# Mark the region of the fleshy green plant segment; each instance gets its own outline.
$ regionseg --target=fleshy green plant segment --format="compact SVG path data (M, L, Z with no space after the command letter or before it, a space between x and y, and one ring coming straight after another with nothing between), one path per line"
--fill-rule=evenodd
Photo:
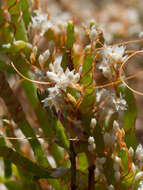
M143 189L143 148L141 144L137 144L134 128L137 112L135 100L131 91L125 85L115 82L120 80L119 71L121 65L129 55L125 55L125 46L117 46L109 47L106 43L103 33L98 26L92 21L83 33L82 38L78 39L81 34L80 28L75 33L75 27L73 21L55 23L47 14L43 13L39 10L30 9L28 0L0 0L0 96L3 100L7 111L5 111L1 118L1 125L5 130L1 130L0 141L0 162L4 164L4 172L0 171L0 183L4 184L8 190L48 190L139 190ZM20 94L15 91L11 81L15 81L16 86L16 79L21 80L20 89L25 96L24 103ZM103 84L98 78L99 74L102 79L112 83L109 88L98 88L98 84ZM25 105L29 106L32 111L32 117L27 113ZM21 76L17 74L16 69L19 71ZM24 143L27 145L24 150ZM19 78L24 75L24 79ZM85 46L84 39L87 45ZM14 67L10 64L13 63Z

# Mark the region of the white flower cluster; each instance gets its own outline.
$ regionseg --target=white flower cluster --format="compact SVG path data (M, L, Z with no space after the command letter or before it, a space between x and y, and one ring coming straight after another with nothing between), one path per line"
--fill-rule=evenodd
M49 71L46 73L49 80L55 82L55 86L50 88L48 88L49 94L48 98L47 98L43 100L45 108L47 106L57 106L58 103L59 105L61 98L62 100L62 91L66 92L67 87L69 87L74 88L77 84L80 78L80 74L78 73L74 73L74 70L71 71L67 68L65 72L63 70L61 66L61 57L58 57L52 65L52 63L49 65L50 71Z
M118 47L118 46L109 47L105 46L104 53L104 58L107 60L112 63L116 63L124 61L126 58L126 56L123 56L125 52L125 47L123 46Z
M32 19L32 29L41 33L41 35L43 35L47 29L51 27L52 25L48 18L48 14L44 14L39 11L36 11L36 16L33 16Z
M118 47L118 46L109 47L105 45L105 47L103 51L103 60L99 66L99 69L101 69L103 73L104 76L110 80L114 76L114 72L113 67L116 69L119 69L120 65L120 63L122 63L127 57L128 56L124 56L125 51L125 47L123 46Z
M50 51L48 49L41 54L40 55L38 59L40 66L42 66L48 59L50 55Z
M114 96L116 95L111 92L105 89L103 89L101 90L96 92L96 100L99 105L99 106L102 110L103 111L99 114L103 116L103 115L107 115L110 112L115 113L113 112L119 111L123 111L127 109L127 105L125 100L120 93L120 97L118 97L118 98ZM103 102L105 101L105 102L103 105L102 102ZM101 107L100 105L101 102Z
M117 111L120 110L124 110L122 111L126 110L127 104L126 105L126 100L124 99L123 98L121 94L120 93L120 97L115 99L114 97L113 101L113 105L114 104Z

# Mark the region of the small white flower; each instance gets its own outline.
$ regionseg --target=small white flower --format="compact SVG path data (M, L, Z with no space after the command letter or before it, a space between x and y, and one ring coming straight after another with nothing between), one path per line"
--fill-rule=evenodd
M90 152L94 152L94 151L96 148L96 144L94 142L93 144L89 144L88 147L88 151Z
M77 72L74 76L74 82L77 83L78 82L80 78L80 74L78 73Z
M93 119L92 117L91 122L90 124L92 128L96 128L95 127L97 123L97 121L94 117Z
M114 97L113 102L117 111L122 110L123 110L123 111L127 109L127 104L125 98L124 100L122 96L120 93L120 97L116 99Z
M117 156L115 156L114 161L118 164L122 163L121 162L121 158Z
M61 57L58 57L52 65L52 62L49 66L50 72L49 70L46 74L48 78L49 79L54 82L56 83L54 87L48 88L49 94L49 96L45 99L43 101L45 106L50 106L54 105L57 106L61 104L62 100L62 91L66 91L67 87L69 87L74 88L78 81L79 81L80 77L79 73L75 73L74 75L74 70L71 71L67 68L65 72L64 72L62 67L61 66ZM48 57L48 52L47 52L44 54L47 59Z
M115 190L114 186L112 184L108 186L108 190Z
M88 148L89 152L94 152L94 151L96 148L96 144L94 142L94 137L90 136L88 139L88 144L89 142Z
M42 14L41 12L37 11L36 12L36 16L33 16L32 19L32 29L35 31L40 31L42 35L43 33L44 35L44 33L47 29L52 27L52 24L51 23L48 19L48 14Z
M112 80L112 73L108 62L107 59L103 59L103 60L99 66L98 67L102 72L104 76L105 77L110 80L111 78Z
M72 71L71 71L67 68L65 72L63 72L63 70L61 66L61 62L59 59L55 61L54 64L50 64L49 68L51 69L49 70L52 70L47 72L47 77L51 80L57 83L55 84L61 89L65 91L67 87L74 87L74 83L75 84L79 81L80 77L79 73L74 74L74 70Z
M123 46L117 47L119 46L115 46L111 47L105 47L104 51L104 55L107 60L115 61L115 63L119 63L117 62L124 61L126 58L126 56L123 56L125 52L125 47Z
M40 54L39 58L38 59L40 65L42 66L48 59L50 55L50 53L48 49L47 50L42 53L44 54Z
M94 137L90 136L88 139L88 143L91 144L95 143L94 142Z
M57 86L56 86L52 88L48 88L49 94L48 98L46 98L43 100L41 101L44 103L44 107L50 106L51 108L52 105L56 105L56 104L58 97L59 99L60 91Z

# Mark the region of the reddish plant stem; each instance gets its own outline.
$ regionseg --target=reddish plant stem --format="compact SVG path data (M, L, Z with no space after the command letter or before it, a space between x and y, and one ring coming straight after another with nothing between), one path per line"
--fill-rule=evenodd
M89 172L88 175L88 190L95 190L94 176L95 165L91 165L90 167L89 165L88 172Z

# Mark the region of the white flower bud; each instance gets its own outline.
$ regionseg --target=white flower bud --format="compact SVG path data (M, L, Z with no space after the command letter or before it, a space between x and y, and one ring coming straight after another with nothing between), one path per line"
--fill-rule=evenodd
M120 179L121 175L119 171L116 171L114 175L116 181L118 182Z
M88 147L88 151L90 152L94 152L94 151L96 148L96 144L94 142L93 144L89 144Z
M114 158L115 163L120 164L121 162L121 158L120 158L117 156L115 156L115 160Z
M139 180L139 179L143 178L143 171L139 172L138 172L135 177L134 180L135 181Z
M47 50L42 54L40 54L39 58L38 58L40 66L41 65L43 65L48 59L50 55L50 54L49 50Z
M128 152L129 152L130 159L131 158L133 158L134 154L134 149L131 147L130 147Z
M139 144L136 150L135 157L137 160L142 161L143 161L143 148L141 144Z
M91 137L88 138L88 142L89 144L93 144L94 142L94 137L89 136Z
M112 79L112 73L110 68L108 67L100 67L102 70L104 77L109 78L107 79Z
M48 49L43 53L44 61L46 62L48 59L50 55L50 51Z
M101 171L100 170L97 166L94 171L95 173L95 175L100 176L101 175Z
M44 61L44 59L43 55L40 55L38 59L40 65L43 65Z
M67 93L67 95L68 99L76 105L76 99L69 93Z
M74 81L77 82L78 82L80 78L80 74L78 73L77 72L74 76Z
M116 131L118 131L119 127L119 125L117 121L115 120L114 119L113 125L113 129Z
M74 76L73 73L69 72L68 75L67 75L69 80L73 80Z
M114 186L112 184L108 186L108 190L115 190Z
M90 124L93 129L96 125L97 123L97 120L94 118L91 119L91 124Z

